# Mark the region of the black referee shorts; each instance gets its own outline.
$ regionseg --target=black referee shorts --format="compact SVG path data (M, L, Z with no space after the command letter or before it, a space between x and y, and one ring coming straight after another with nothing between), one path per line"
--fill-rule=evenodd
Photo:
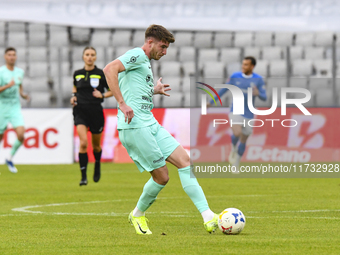
M90 132L93 134L99 134L103 131L104 125L104 116L103 109L101 105L102 104L94 104L90 105L77 105L73 107L73 111L74 123L75 126L80 125L84 125L89 128Z

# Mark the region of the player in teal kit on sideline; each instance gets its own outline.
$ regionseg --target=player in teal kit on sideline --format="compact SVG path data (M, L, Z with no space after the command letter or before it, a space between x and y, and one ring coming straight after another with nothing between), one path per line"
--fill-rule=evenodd
M103 70L108 84L119 105L118 120L118 124L119 138L138 168L142 172L145 170L151 173L151 177L145 185L142 193L134 210L129 214L129 220L135 228L137 234L152 234L148 227L145 216L145 212L155 200L160 191L164 188L169 179L166 161L177 167L182 186L185 191L202 215L205 229L210 233L214 231L217 227L218 216L211 211L208 205L206 198L202 189L195 178L191 174L191 164L189 156L182 146L156 121L151 111L153 107L153 94L160 94L169 96L166 92L170 90L169 85L161 83L161 77L154 86L153 76L150 61L151 59L158 60L165 55L170 43L175 41L173 35L166 29L159 25L152 25L145 31L145 41L143 46L128 51L117 59L108 64Z
M17 135L17 139L13 144L10 156L6 161L7 166L12 173L17 173L17 169L13 164L12 159L18 149L22 144L24 140L24 134L25 130L23 117L21 111L20 96L28 101L30 99L28 95L23 92L22 83L24 75L24 71L21 69L15 66L16 61L17 57L15 48L10 47L5 50L5 57L6 65L0 67L0 143L8 124L11 123Z

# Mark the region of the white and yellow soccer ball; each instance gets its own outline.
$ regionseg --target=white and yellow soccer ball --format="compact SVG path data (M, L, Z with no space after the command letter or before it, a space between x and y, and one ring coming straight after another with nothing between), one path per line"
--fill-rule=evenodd
M225 234L232 235L239 234L244 228L246 221L244 214L238 209L234 208L228 208L221 212L219 216L218 221L218 226L221 231Z

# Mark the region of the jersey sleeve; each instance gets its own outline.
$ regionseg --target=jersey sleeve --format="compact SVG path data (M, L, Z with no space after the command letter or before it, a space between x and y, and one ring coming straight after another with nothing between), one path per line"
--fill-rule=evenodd
M73 75L73 85L76 86L76 72L74 72Z
M259 78L259 83L258 81L257 87L259 91L259 95L258 96L261 100L266 101L267 99L266 91L264 81L262 78Z
M102 72L101 76L102 78L101 77L101 82L104 88L107 88L105 89L110 90L106 80L105 74Z
M122 63L125 68L126 71L128 71L136 69L141 63L143 61L140 52L136 50L129 50L123 55L117 58L122 62Z

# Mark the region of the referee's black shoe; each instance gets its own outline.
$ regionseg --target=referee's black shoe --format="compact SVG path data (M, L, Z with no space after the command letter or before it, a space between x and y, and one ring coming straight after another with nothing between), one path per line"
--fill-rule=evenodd
M96 160L95 165L93 178L94 182L98 182L100 179L101 175L100 162L97 162Z
M87 185L88 182L86 178L83 178L80 182L79 184L80 186Z

